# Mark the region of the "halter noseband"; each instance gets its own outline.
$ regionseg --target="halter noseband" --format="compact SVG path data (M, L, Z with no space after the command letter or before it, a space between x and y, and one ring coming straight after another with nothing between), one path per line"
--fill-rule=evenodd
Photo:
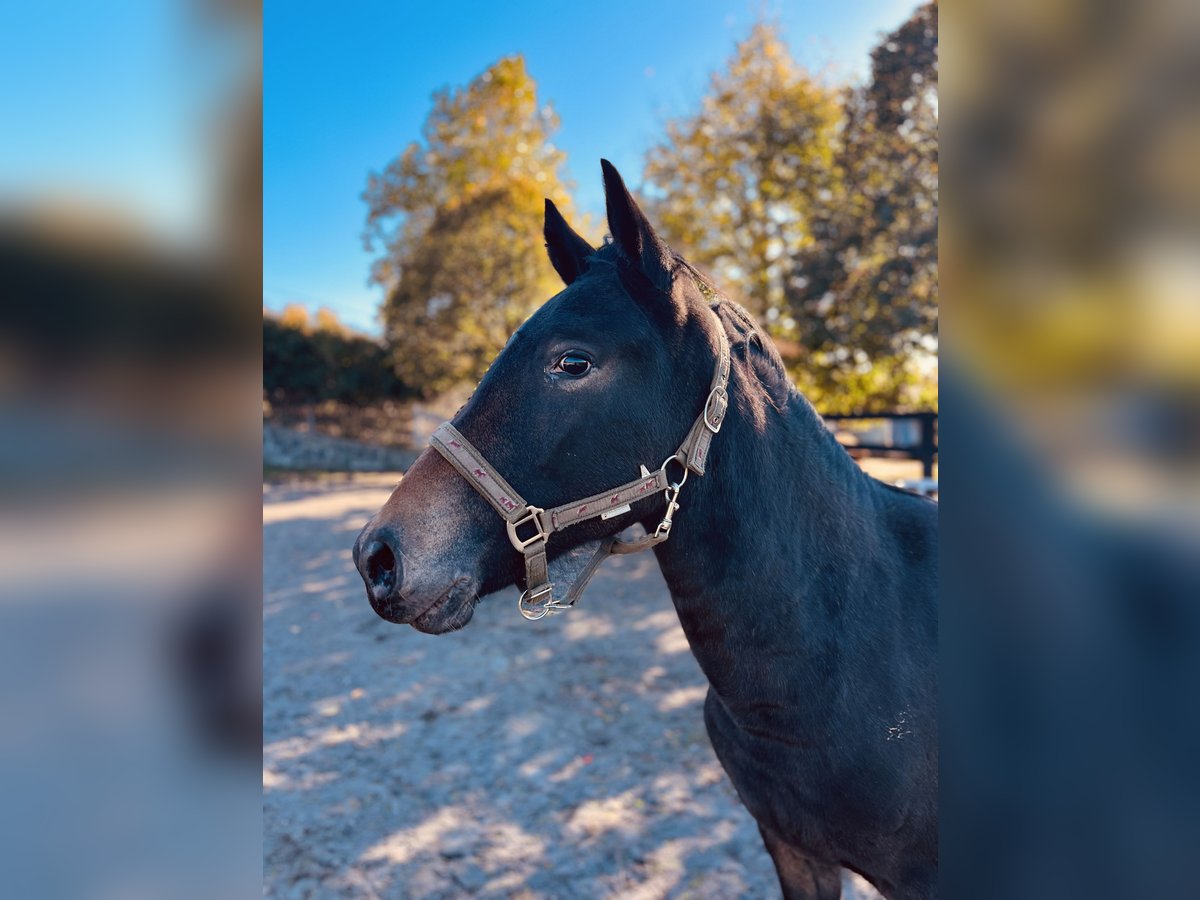
M653 474L642 464L640 478L605 491L546 510L527 503L486 459L451 423L443 423L432 435L431 444L505 520L510 543L524 556L527 585L518 602L522 616L533 621L573 606L601 562L610 554L642 551L667 540L675 513L679 508L678 497L690 470L703 477L711 439L719 431L727 410L730 367L730 348L722 326L718 327L719 350L717 364L704 406L679 448ZM667 513L653 533L628 542L615 537L605 538L583 571L576 578L563 601L555 599L548 572L546 544L551 533L594 518L608 519L629 512L633 502L666 491ZM671 481L667 467L676 462L683 472L678 481ZM533 532L521 538L519 530L532 527Z

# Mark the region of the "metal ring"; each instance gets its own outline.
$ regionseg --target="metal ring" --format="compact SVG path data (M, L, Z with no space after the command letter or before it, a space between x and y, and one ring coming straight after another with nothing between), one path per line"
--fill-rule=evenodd
M518 600L518 607L522 616L530 621L537 621L553 612L552 584L547 584L533 592L533 596L538 597L546 595L551 598L545 605L526 607L526 602L532 592L528 589L524 590Z
M668 482L669 487L674 490L678 490L686 483L689 473L689 469L684 460L680 459L679 454L677 453L668 457L660 466L660 470L665 477L669 477L667 471L668 464L673 461L678 462L683 471L683 477L678 483Z

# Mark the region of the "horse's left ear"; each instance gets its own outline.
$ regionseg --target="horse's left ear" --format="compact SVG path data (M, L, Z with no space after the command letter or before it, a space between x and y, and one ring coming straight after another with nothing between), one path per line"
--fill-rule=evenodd
M546 197L545 202L544 235L548 254L551 263L566 285L570 285L584 270L587 257L591 256L595 251L583 238L573 231L551 200Z
M609 161L601 159L604 178L608 224L614 241L630 261L637 265L652 284L659 289L669 293L672 285L674 264L672 251L656 233L626 187L619 173Z

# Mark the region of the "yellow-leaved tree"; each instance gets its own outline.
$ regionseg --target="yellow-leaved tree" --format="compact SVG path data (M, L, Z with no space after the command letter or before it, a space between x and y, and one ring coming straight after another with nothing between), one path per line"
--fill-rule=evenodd
M387 291L382 313L385 333L399 378L426 397L481 375L507 338L544 300L562 288L543 251L542 222L546 196L567 212L572 206L560 171L566 156L550 141L559 124L551 105L539 103L536 86L519 55L501 59L463 88L437 92L420 141L411 144L381 172L371 174L364 197L369 209L365 239L369 248L381 250L371 275Z
M666 140L650 151L645 172L656 226L674 247L713 275L777 335L786 336L790 330L786 315L785 284L790 260L809 240L808 220L813 203L829 192L833 169L834 134L840 115L837 92L819 83L794 61L774 26L760 22L736 49L725 70L715 74L696 114L668 123Z
M844 93L844 117L837 138L833 187L811 213L811 241L793 258L788 287L789 309L798 326L798 338L805 352L797 371L798 380L826 412L937 409L938 264L938 115L937 5L928 1L873 49L870 81Z
M825 85L795 62L774 25L760 22L737 48L724 70L715 74L697 113L669 124L666 140L649 153L646 169L647 190L661 231L674 246L717 277L773 334L798 385L822 412L887 411L936 406L937 290L937 4L926 3L873 50L871 81L859 87Z

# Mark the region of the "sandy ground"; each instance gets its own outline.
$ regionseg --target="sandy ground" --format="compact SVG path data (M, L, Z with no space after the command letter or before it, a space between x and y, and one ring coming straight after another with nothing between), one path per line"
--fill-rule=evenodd
M264 487L264 894L273 897L333 897L722 898L779 896L774 871L753 824L714 757L703 728L702 707L706 683L688 649L652 554L615 558L599 573L577 610L532 624L519 617L512 590L483 601L466 630L437 638L384 622L371 611L349 553L355 534L386 498L396 479L376 476ZM876 897L860 878L846 874L844 897Z

